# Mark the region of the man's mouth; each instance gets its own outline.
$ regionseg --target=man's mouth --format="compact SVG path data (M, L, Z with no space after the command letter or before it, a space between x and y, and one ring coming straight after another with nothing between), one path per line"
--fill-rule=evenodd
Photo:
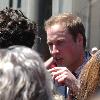
M59 57L57 57L55 58L57 65L62 65L64 62L63 58Z
M56 59L56 61L58 61L63 59L59 57L54 59Z

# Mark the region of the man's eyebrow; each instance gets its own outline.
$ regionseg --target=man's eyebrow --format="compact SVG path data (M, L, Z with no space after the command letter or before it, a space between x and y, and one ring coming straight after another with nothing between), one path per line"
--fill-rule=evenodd
M48 41L47 40L47 44L52 44L52 42Z

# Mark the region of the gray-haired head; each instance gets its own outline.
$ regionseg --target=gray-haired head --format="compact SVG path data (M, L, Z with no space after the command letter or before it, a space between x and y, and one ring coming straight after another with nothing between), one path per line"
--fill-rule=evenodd
M4 49L0 50L0 100L52 100L51 93L50 85L50 81L48 75L41 59L37 53L31 49L25 47L14 46L7 49Z

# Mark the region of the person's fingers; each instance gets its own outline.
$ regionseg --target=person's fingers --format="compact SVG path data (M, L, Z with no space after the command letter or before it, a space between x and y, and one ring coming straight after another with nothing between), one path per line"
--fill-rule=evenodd
M66 75L68 76L68 71L67 73L66 71L58 75L55 79L55 80L59 80L61 78Z
M45 60L44 65L46 68L50 67L50 66L53 62L53 57L49 58L46 62Z
M62 69L58 70L54 70L51 72L51 76L52 74L55 78L56 77L64 73L64 72L68 72L66 71L68 70Z
M56 67L49 69L48 72L55 72L58 71L54 68Z
M69 70L65 67L53 67L57 70L62 70L60 69L65 70Z
M67 70L57 70L59 71L52 73L57 76L59 75L62 75L68 72Z
M58 76L58 78L62 77L66 73L67 74L68 73L68 70L66 69L66 67L64 68L62 67L61 68L53 68L48 71L50 72L53 79L55 79L56 80ZM56 79L55 78L56 78Z
M63 77L60 77L57 81L60 83L65 83L65 79L69 76L67 75L63 75Z
M65 67L55 67L48 70L50 72L55 72L61 70L69 70Z

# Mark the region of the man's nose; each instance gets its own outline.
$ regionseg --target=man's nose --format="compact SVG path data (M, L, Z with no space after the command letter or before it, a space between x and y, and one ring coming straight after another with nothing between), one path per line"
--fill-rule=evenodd
M55 45L53 45L52 51L52 55L54 55L60 52L59 51L59 50L57 46Z

